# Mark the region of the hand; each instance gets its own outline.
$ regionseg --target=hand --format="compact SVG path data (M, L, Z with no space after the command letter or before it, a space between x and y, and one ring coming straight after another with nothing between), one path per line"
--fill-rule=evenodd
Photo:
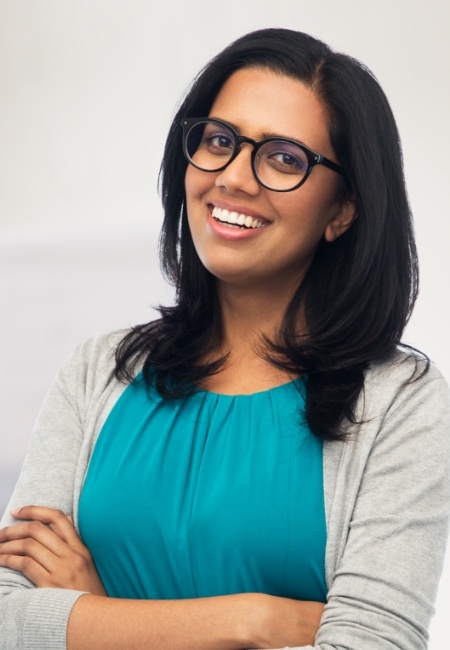
M259 594L257 596L260 609L259 627L255 641L255 646L259 648L275 648L294 647L314 644L325 604L314 601L300 601L292 599Z
M38 587L56 587L83 591L102 596L107 595L97 572L92 556L80 539L69 517L57 509L35 506L26 506L10 512L14 518L28 521L10 526L0 530L0 565L21 572Z

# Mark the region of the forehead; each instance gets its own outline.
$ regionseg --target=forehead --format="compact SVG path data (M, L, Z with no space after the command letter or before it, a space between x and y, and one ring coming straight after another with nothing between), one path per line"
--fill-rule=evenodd
M299 80L267 69L255 68L246 68L237 71L230 76L220 90L211 108L210 116L219 118L236 125L241 133L255 139L260 139L268 133L298 140L319 151L325 155L333 153L329 139L327 111L323 103L312 90Z

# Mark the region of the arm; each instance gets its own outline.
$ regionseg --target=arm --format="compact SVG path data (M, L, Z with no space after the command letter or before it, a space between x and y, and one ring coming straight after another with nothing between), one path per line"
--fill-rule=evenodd
M73 359L62 367L44 402L33 433L26 458L16 487L7 510L2 518L0 528L15 523L8 511L30 502L46 505L60 509L68 514L73 514L74 500L74 488L83 441L81 407L74 387L83 368L79 358L76 354ZM42 650L42 648L54 649L65 648L66 622L74 602L83 592L51 588L35 589L31 581L22 574L8 568L0 567L0 636L2 650L17 648ZM49 623L53 629L49 634Z
M336 459L337 471L329 504L329 545L327 558L330 589L316 643L319 650L361 650L426 650L429 624L433 614L438 583L442 570L447 537L450 506L450 403L448 386L434 366L424 377L412 383L404 384L411 374L411 363L390 366L385 366L370 373L366 382L364 424L355 433L354 439L343 448L342 457Z
M253 646L263 648L278 643L313 642L323 609L323 603L300 602L284 598L276 598L260 594L239 594L232 596L184 600L142 601L108 599L96 571L91 555L78 536L70 520L59 510L29 505L10 514L24 522L0 530L0 564L21 572L40 589L46 587L88 591L90 598L81 598L74 604L68 630L68 648L76 650L130 647L134 650L151 646L167 648L219 649L230 650Z
M78 600L73 609L68 628L68 650L111 650L161 648L168 650L235 650L246 648L273 648L274 646L313 642L320 619L323 607L320 603L301 602L258 594L238 594L233 596L167 601L125 601L88 596L84 596Z

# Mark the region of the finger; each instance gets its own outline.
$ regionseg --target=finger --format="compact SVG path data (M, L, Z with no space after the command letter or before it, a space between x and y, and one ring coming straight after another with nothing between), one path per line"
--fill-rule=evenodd
M19 526L30 526L32 530L24 529L18 529L16 533L11 533L6 537L2 537L2 533L0 530L0 542L11 538L31 536L39 541L60 557L66 556L69 548L79 555L87 559L91 559L91 554L80 538L72 523L72 516L64 514L61 510L39 506L26 506L10 512L16 519L28 519L28 524L18 524L8 528L15 529ZM42 530L37 527L42 526L44 530L52 532L56 537L43 536ZM67 544L67 548L59 543L59 539L65 544Z
M38 520L28 521L26 523L14 524L0 530L0 543L6 542L17 539L34 539L59 557L67 556L67 550L71 549L81 553L84 548L87 553L86 547L78 540L78 545L67 542L59 535L47 525Z
M40 506L25 506L9 512L15 519L26 519L43 523L48 525L53 532L64 541L73 547L80 548L80 540L71 520L61 510L57 509Z
M27 505L10 511L10 513L14 518L22 520L37 520L48 525L56 525L60 522L68 522L67 515L59 509L32 505Z
M53 553L48 548L31 538L18 539L0 544L0 556L19 556L25 558L25 566L27 563L26 558L33 561L41 566L47 572L51 573L57 570L58 566L59 557Z
M38 521L30 521L25 523L8 526L0 531L0 552L4 545L8 543L14 544L14 548L20 549L21 554L27 555L31 551L39 547L44 548L55 557L62 557L67 555L68 545L46 525Z
M40 587L53 586L50 584L51 578L47 571L38 563L29 557L11 554L2 554L0 557L0 566L15 570L22 573L35 585Z
M0 553L0 565L17 571L23 574L39 588L46 587L69 589L75 589L106 596L106 592L93 564L83 557L74 553L69 557L62 559L49 553L47 549L36 546L22 546L23 542L28 540L18 540L3 544Z

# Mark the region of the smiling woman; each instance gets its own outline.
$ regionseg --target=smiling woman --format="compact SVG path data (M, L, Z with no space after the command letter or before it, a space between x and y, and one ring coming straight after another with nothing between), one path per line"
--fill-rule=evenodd
M62 368L43 407L25 464L0 532L0 648L89 650L157 647L218 650L287 647L322 650L424 650L443 562L450 509L450 394L444 379L425 356L400 342L417 295L417 260L397 130L386 96L364 65L301 32L268 28L242 36L209 62L196 78L176 114L167 139L161 171L161 187L165 218L161 240L162 269L176 287L176 305L160 308L159 320L91 339L80 346Z

